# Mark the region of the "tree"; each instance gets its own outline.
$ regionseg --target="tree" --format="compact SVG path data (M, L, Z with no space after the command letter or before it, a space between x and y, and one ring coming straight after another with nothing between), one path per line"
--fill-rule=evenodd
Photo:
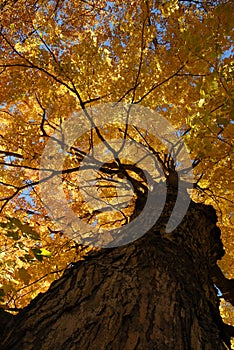
M8 1L1 5L1 53L0 63L2 83L0 111L1 117L1 133L0 164L2 272L1 302L4 309L19 314L14 317L2 310L2 323L5 327L2 342L2 348L42 348L143 349L226 349L232 336L233 275L231 269L233 258L232 228L233 212L232 189L233 129L232 50L233 40L232 21L233 5L231 1L133 1L124 3L120 1ZM83 222L92 226L95 232L104 237L102 243L90 232L84 232L77 238L78 229L68 220L66 228L60 225L64 207L53 222L46 200L39 188L40 182L44 187L57 177L61 180L60 184L71 209ZM93 118L100 105L109 102L128 103L123 121L118 113L111 118L103 118L98 126ZM157 120L150 119L149 128L144 128L146 117L139 126L136 121L138 108L143 114L146 107L160 114L160 123L166 117L171 127L165 127L159 136L150 129L150 125L161 128ZM77 117L83 132L68 148L66 141L73 138L73 127L67 135L63 126L68 126L72 116ZM144 221L132 230L130 242L124 241L125 236L116 237L117 233L139 218ZM183 206L190 202L189 194L193 199L185 216L180 220L181 209L175 205L179 202ZM59 194L48 186L50 202L56 203ZM62 165L58 170L55 152L65 154ZM89 191L94 169L96 172L96 192ZM224 323L221 318L216 286L222 294L221 307ZM176 221L172 233L166 229L171 217ZM186 162L183 140L189 151L191 163ZM147 215L142 216L149 196L151 200ZM116 247L104 249L106 239ZM100 153L111 156L106 160L100 162ZM54 278L58 278L45 294L36 294L47 290ZM225 249L225 256L220 238L220 228ZM116 229L114 236L110 236L110 228ZM140 236L134 230L140 227ZM191 181L195 189L191 193ZM77 172L81 179L77 183Z

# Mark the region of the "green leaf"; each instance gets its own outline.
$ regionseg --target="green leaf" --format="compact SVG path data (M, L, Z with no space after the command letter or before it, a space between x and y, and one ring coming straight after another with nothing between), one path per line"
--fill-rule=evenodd
M43 257L41 255L41 249L37 248L32 248L33 253L36 259L41 262L43 261Z
M40 261L44 260L43 259L43 257L45 257L50 258L52 254L51 253L51 252L44 248L33 248L32 250L36 259Z
M31 277L31 276L28 272L24 267L23 267L19 269L18 272L19 277L25 284L29 284Z
M5 294L5 296L8 292L15 291L14 286L13 288L12 284L7 284L3 286L3 291Z
M9 223L0 223L0 227L4 228L8 228L7 227Z
M28 223L22 224L22 223L19 219L15 218L7 218L16 226L24 233L32 239L35 240L40 240L40 235L27 224Z
M14 225L10 222L6 223L0 223L0 227L7 229L13 229L14 227Z
M3 288L0 288L0 297L1 297L5 296L5 292Z
M39 249L41 250L41 254L42 256L50 258L52 254L51 253L51 252L44 248Z
M25 258L27 262L31 262L35 259L34 258L33 256L29 254L25 254L24 257ZM22 257L21 261L23 259Z
M20 236L18 230L16 231L8 231L6 234L7 237L11 238L16 241L20 239Z

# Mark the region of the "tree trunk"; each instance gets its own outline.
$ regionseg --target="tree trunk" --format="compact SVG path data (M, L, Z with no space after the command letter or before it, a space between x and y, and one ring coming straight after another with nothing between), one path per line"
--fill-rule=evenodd
M216 225L216 216L213 207L192 203L185 218L171 236L163 236L160 220L145 236L130 244L117 248L102 250L77 263L65 272L62 278L54 282L46 293L40 294L23 310L8 323L2 336L2 350L46 350L50 349L83 350L131 350L135 349L144 350L216 350L227 349L228 340L225 335L218 307L219 303L216 290L211 278L211 271L223 253L219 230Z

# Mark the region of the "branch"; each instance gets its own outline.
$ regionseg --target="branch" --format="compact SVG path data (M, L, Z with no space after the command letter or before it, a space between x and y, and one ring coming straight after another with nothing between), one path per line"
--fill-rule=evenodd
M131 91L136 90L136 89L140 84L142 82L139 82L131 88L126 91L128 92L124 93L124 95L116 102L118 103L122 101Z
M0 202L4 202L0 209L0 213L2 212L5 207L9 202L12 199L17 195L23 190L29 187L32 187L38 185L43 182L45 182L53 176L54 176L54 172L57 172L55 171L53 172L45 178L41 180L39 180L32 182L26 184L20 187L13 187L16 188L16 189L14 193L8 197L7 197L0 199Z
M161 82L157 84L154 84L147 93L144 94L138 101L134 102L134 104L138 104L139 103L146 97L154 90L160 86L164 84L170 80L174 77L178 75L179 72L183 69L185 65L182 65L177 71L167 78Z
M230 302L234 307L234 279L227 279L222 272L218 265L216 264L211 271L211 275L212 279L215 284L220 290L222 293L223 298L228 302Z
M140 57L138 71L136 77L134 86L136 87L133 90L133 94L131 103L134 103L135 95L136 95L136 91L138 84L141 71L143 60L143 55L145 47L144 42L144 38L145 24L148 17L148 13L147 15L143 22L141 36L141 42L140 53Z
M100 99L107 96L107 95L90 99L84 102L81 98L73 82L71 80L72 86L72 87L67 83L62 80L57 76L45 69L45 68L38 66L27 58L25 57L17 50L15 48L7 38L1 31L0 34L2 37L16 54L22 59L28 63L8 64L0 64L0 67L3 68L20 67L32 69L36 69L42 72L51 78L58 83L64 86L70 91L74 93L78 98L82 108L83 110L86 103L87 104Z
M23 159L23 156L21 154L14 152L2 150L0 150L0 154L4 154L6 156L12 156L18 158Z
M40 126L40 128L42 132L42 136L48 136L44 128L44 126L46 119L46 110L42 105L36 93L35 95L36 101L37 101L39 105L43 112L42 116L42 120Z

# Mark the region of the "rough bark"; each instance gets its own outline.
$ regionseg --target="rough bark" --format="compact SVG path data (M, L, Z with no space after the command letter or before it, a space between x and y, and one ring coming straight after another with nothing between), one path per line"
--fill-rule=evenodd
M102 250L93 254L67 270L61 278L53 283L47 293L41 294L7 324L2 336L1 350L45 350L49 349L84 350L131 350L135 349L144 350L220 350L227 349L228 339L219 314L217 293L211 277L217 261L223 254L220 232L216 225L216 216L213 207L192 203L186 216L177 229L169 236L162 234L166 217L168 219L169 211L165 210L157 224L143 237L132 243L118 248Z

